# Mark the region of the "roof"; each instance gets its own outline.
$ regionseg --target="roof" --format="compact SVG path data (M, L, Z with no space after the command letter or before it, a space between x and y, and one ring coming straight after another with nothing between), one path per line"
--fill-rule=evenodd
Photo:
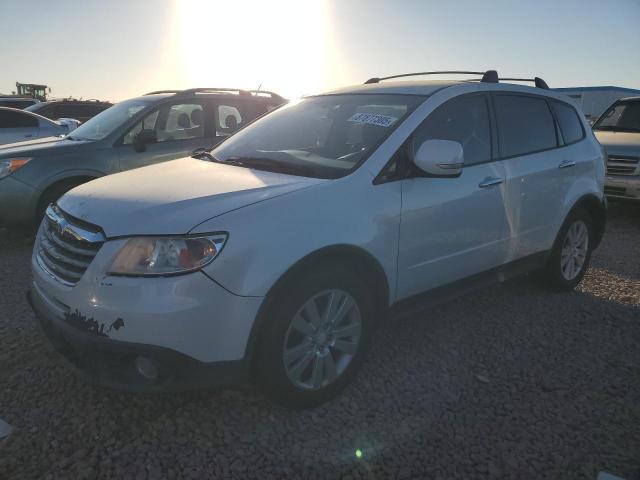
M574 91L574 92L583 91L587 92L594 91L617 91L622 92L635 93L640 94L640 90L622 87L614 86L588 86L586 87L573 87L553 88L552 90L563 92Z

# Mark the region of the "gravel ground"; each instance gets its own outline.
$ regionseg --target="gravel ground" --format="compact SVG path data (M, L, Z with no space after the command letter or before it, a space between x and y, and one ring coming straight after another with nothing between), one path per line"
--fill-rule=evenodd
M460 478L595 479L601 469L628 479L640 478L640 206L612 205L607 234L579 291L566 294L550 294L525 277L403 320L378 332L372 353L354 384L338 399L311 411L294 412L273 406L252 387L159 396L136 396L90 387L74 377L38 336L33 316L23 296L28 284L29 241L18 236L0 239L0 416L16 428L10 438L0 442L0 478L103 479L214 478Z

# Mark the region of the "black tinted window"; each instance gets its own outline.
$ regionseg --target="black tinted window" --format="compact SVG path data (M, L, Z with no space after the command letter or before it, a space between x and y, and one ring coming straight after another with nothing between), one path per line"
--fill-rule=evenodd
M559 124L562 136L565 144L570 144L580 140L583 136L582 126L577 113L574 108L567 105L556 102L552 102L551 104Z
M434 139L441 140L449 140L459 142L463 147L465 165L470 165L491 159L491 140L487 102L485 96L476 95L459 97L451 100L439 107L432 113L427 118L414 134L414 143L416 147L426 140Z
M38 127L38 122L37 118L25 113L13 111L5 110L0 110L0 128L11 128L34 127Z
M506 157L520 155L552 148L557 146L556 133L554 120L545 100L541 98L512 95L496 95L495 104L499 130L499 136L501 148L501 156Z

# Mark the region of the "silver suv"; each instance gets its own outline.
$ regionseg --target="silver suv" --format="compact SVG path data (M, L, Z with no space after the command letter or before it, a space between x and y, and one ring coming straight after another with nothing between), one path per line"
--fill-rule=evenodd
M32 305L50 339L92 379L127 388L154 389L254 378L275 400L294 406L310 406L336 395L353 378L370 344L375 326L389 311L420 307L526 271L539 270L550 288L564 291L578 285L603 234L605 218L603 152L585 119L565 96L551 91L537 78L535 88L499 82L496 71L489 71L476 81L386 82L381 79L293 102L257 120L212 149L185 158L100 179L74 189L49 208L38 234L33 254Z
M607 158L607 166L604 191L608 197L619 199L640 201L640 97L630 97L615 102L595 123L593 127L596 137L606 150Z
M99 113L68 135L51 136L35 140L0 146L0 223L39 223L47 206L73 187L102 176L183 157L196 149L210 148L259 116L281 105L285 100L276 93L215 88L197 88L199 89L155 91L143 96L123 101Z

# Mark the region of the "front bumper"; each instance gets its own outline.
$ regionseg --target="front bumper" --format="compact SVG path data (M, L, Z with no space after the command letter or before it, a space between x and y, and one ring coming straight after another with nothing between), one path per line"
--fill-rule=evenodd
M35 214L35 205L39 192L35 189L16 179L11 176L0 179L0 224L29 223L33 221Z
M606 196L612 199L635 200L640 202L640 176L633 176L606 176L605 181L604 192Z
M32 258L33 281L30 291L30 301L46 336L57 349L91 379L106 385L136 390L150 390L224 384L245 378L248 340L263 297L243 297L232 294L201 272L171 277L143 278L109 276L104 273L116 253L125 240L112 240L104 243L76 285L65 285L41 268L35 253ZM136 366L139 356L151 361L158 371L158 377L151 382L140 373ZM38 250L40 231L34 251Z
M248 379L248 365L244 360L223 362L203 363L185 355L167 348L144 344L118 341L83 332L57 318L48 307L45 299L35 285L27 293L27 298L35 314L40 329L55 350L69 362L85 380L94 384L122 390L141 392L153 392L190 389L226 385L241 382ZM138 358L143 358L155 368L155 375L151 377L142 373L137 367Z

